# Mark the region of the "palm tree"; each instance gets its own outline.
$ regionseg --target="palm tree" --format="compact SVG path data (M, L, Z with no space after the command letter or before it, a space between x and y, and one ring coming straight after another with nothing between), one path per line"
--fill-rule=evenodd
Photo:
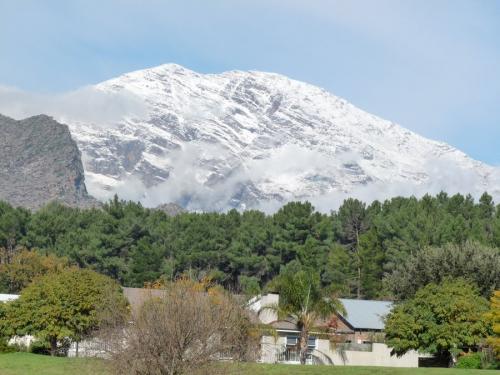
M297 272L283 272L273 282L275 290L280 294L279 305L267 307L278 313L279 319L285 319L290 318L295 321L300 331L297 347L301 364L305 364L306 361L309 337L311 331L315 326L319 319L327 319L336 313L340 313L345 314L345 310L341 302L335 297L326 293L321 289L320 280L318 273L311 270L301 270Z

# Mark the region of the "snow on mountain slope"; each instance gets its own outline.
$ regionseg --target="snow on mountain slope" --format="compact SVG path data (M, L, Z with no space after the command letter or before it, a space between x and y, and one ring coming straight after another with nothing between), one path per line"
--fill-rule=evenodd
M89 192L98 198L105 199L116 193L125 198L139 200L150 206L172 201L191 209L216 210L232 207L270 207L294 199L308 199L323 209L335 207L344 196L353 195L364 199L385 198L398 194L415 194L434 193L441 190L477 194L486 190L500 197L500 173L498 169L473 160L462 152L446 144L426 139L393 123L367 113L320 88L272 73L232 71L217 75L196 73L177 65L169 64L127 74L94 86L94 90L105 94L133 95L144 101L145 113L137 116L126 114L119 121L103 124L66 120L83 154L83 160Z

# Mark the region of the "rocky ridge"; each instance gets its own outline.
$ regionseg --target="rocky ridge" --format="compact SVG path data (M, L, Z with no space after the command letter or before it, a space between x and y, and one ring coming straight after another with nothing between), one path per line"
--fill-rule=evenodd
M92 206L97 202L87 193L83 166L81 160L81 154L66 125L60 124L48 116L42 115L32 117L19 121L0 115L0 200L4 200L15 206L20 206L32 209L37 209L49 202L56 201L72 206Z

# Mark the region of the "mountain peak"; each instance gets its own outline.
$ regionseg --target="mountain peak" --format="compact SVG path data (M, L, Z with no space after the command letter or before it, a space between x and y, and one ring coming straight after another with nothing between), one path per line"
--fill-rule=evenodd
M146 70L156 71L171 72L177 73L178 72L190 72L194 73L194 72L187 68L181 65L174 63L166 63L158 66L156 66Z
M498 170L474 160L451 146L424 138L395 124L363 111L321 88L274 73L233 71L217 74L199 74L176 64L167 64L145 70L133 72L99 84L98 88L119 93L130 92L143 99L147 107L147 114L133 118L124 116L123 121L105 131L70 123L70 128L82 151L89 191L104 199L117 192L125 198L140 200L146 205L155 206L165 202L175 202L191 209L221 209L231 207L253 207L296 199L309 199L334 206L347 195L373 196L379 198L400 194L420 194L442 190L472 192L496 189Z
M44 122L42 123L49 122L56 122L56 120L52 116L44 114L37 114L39 115L34 115L29 117L22 120L20 121L27 122Z

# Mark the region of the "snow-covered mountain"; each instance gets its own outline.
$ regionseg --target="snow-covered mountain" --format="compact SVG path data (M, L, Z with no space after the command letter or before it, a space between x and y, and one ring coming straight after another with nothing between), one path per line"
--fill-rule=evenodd
M500 197L500 173L498 169L472 159L462 152L446 144L426 139L391 122L362 111L344 100L318 87L272 73L232 71L220 74L199 74L177 65L169 64L127 74L93 86L94 92L131 97L140 100L144 108L135 115L124 107L120 119L102 123L65 119L82 152L88 191L98 198L105 199L116 192L124 198L139 200L150 206L166 202L176 202L190 209L216 210L231 207L272 207L289 200L308 199L321 208L334 208L344 196L353 195L364 199L385 198L395 195L434 193L441 190L477 194L486 190Z

